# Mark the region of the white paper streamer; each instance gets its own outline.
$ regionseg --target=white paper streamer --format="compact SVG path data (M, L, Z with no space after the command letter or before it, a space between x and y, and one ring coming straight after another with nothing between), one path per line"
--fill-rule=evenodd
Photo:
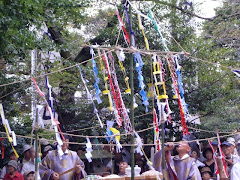
M16 135L14 131L11 132L13 141L13 146L17 146L17 144Z
M5 120L9 134L11 134L12 133L9 123L7 119L5 119Z
M137 132L134 132L136 137L137 147L135 151L136 151L138 154L139 152L142 157L143 153L141 149L143 144L141 139Z
M5 116L4 113L2 104L0 104L1 111L2 123L5 124L6 124Z
M88 162L92 162L92 158L91 160L92 156L91 152L94 151L92 149L92 145L89 138L87 136L86 140L87 138L86 148L86 150L87 154L86 152L85 156L87 158Z

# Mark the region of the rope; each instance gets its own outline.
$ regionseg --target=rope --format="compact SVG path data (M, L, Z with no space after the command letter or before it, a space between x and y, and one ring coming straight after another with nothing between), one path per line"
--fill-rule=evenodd
M189 143L191 142L195 142L199 141L198 142L210 140L217 138L215 137L211 137L207 138L199 139L189 141L185 141ZM232 136L240 134L240 132L236 132L231 134L219 136L220 138ZM97 146L101 145L108 146L116 146L116 144L91 144ZM16 135L16 137L23 138L31 139L31 137L30 136ZM82 145L86 145L86 143L70 142L69 143L69 144ZM123 146L138 146L135 144L120 144ZM155 146L155 144L143 144L143 146ZM46 139L50 142L55 142L57 141L50 139ZM180 142L173 142L174 144L178 144ZM0 132L0 133L5 134L7 133L4 132ZM7 139L7 137L2 137L5 139ZM92 136L95 138L98 136ZM91 136L87 136L90 138L91 138ZM35 139L34 137L33 139Z

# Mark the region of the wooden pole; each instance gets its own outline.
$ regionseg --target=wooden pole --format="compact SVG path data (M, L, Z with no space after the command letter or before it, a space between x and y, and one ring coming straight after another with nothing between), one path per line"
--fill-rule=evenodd
M35 180L38 180L38 110L36 107L36 116L34 130L35 128Z

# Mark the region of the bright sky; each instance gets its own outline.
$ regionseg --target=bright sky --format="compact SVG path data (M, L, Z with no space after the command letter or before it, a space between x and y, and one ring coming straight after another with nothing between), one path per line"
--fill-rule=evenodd
M197 15L200 15L204 17L213 17L215 15L214 8L219 7L221 6L223 1L221 0L194 0L192 1L196 4L202 4L200 5L201 11L201 13Z

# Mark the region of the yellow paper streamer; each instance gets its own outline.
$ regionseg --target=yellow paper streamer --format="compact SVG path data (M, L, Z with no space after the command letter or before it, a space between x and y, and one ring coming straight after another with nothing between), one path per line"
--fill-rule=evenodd
M118 62L121 70L123 74L125 83L127 87L128 88L124 91L128 94L131 94L131 90L130 88L129 81L128 83L129 78L126 74L126 71L124 66L123 65L122 60L121 62L118 56L118 52L120 52L118 51L116 52L115 52L118 58Z
M141 20L140 14L137 14L138 20L139 29L141 30L144 37L145 45L147 50L149 50L149 46L148 41L145 34Z
M6 124L3 124L7 135L9 141L11 145L13 151L17 158L19 158L19 156L12 144L13 142L13 140L8 131L7 126ZM1 105L0 107L0 113L2 118L3 118Z
M166 94L165 82L163 81L158 82L157 79L156 75L160 75L161 76L162 74L163 73L160 68L159 62L153 62L153 73L155 81L154 85L155 85L157 95L157 99L161 100L162 99L166 99L169 97ZM160 94L159 86L162 86L163 94ZM160 80L162 80L162 79L160 76Z
M109 110L111 111L115 110L113 108L113 106L112 100L110 92L108 88L108 82L107 84L108 77L106 75L106 71L104 66L103 65L101 54L100 49L96 50L98 51L100 66L100 68L102 71L105 84L105 90L101 92L105 95L107 94L108 95L109 105Z

